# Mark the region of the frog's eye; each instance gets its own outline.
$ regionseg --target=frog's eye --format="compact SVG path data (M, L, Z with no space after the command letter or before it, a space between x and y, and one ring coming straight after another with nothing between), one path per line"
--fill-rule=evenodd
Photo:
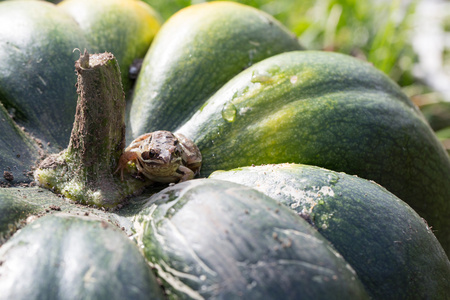
M142 152L141 155L142 159L147 160L149 159L149 153L147 150L146 152Z
M150 151L146 151L141 154L142 159L146 160L153 159L157 157L158 157L158 153L156 152L152 149Z

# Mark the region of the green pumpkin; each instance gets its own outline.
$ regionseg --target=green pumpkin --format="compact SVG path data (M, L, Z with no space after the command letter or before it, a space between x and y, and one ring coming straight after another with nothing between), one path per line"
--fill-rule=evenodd
M53 4L39 1L7 1L1 3L0 18L0 25L2 29L0 33L0 102L13 116L16 123L22 126L36 138L42 140L42 147L46 149L50 147L53 151L65 148L69 140L74 118L77 97L75 83L74 62L80 54L73 49L86 50L92 53L108 51L115 54L124 76L133 59L143 57L160 25L151 8L144 4L133 0L117 1L89 1L80 6L64 1L57 6ZM112 19L128 24L127 26L115 27L111 26ZM101 9L101 14L88 14ZM116 11L123 7L120 16ZM16 152L22 151L18 144ZM2 169L10 166L2 164ZM140 31L133 30L136 26Z
M91 47L88 49L92 53L98 53L109 52L113 53L119 62L124 90L128 91L132 84L129 78L129 68L135 59L139 59L144 57L155 35L160 30L160 25L163 21L159 14L148 5L140 1L120 0L98 0L94 1L86 0L67 0L61 2L58 6L74 18L78 23Z
M163 299L163 295L154 275L136 245L127 239L118 228L105 222L98 221L90 217L73 216L62 214L57 214L43 217L24 228L0 248L0 256L2 260L0 271L2 278L0 285L4 299L139 299Z
M423 117L394 83L366 63L340 54L303 51L294 38L283 26L262 12L235 3L215 2L187 8L174 16L162 27L145 59L127 110L128 140L146 131L168 129L184 134L196 142L203 155L202 177L213 175L207 179L196 179L168 187L156 186L139 196L131 196L112 211L81 205L39 187L0 188L0 298L86 298L105 299L142 298L222 298L351 299L445 298L449 291L450 263L444 251L450 249L448 236L449 158ZM9 36L0 29L0 128L4 133L0 138L0 167L8 173L0 180L3 185L29 184L32 178L24 174L47 150L56 151L67 147L75 106L74 48L99 49L109 44L107 37L93 38L88 32L102 23L115 30L110 19L92 21L88 27L79 26L70 15L75 2L58 6L38 1L0 2L0 23L8 18L28 24L29 40ZM24 42L23 49L42 57L48 68L27 70L19 67L29 60L36 64L42 62L33 56L14 56L18 40ZM28 7L46 14L47 27L33 29L39 22L27 11ZM130 63L129 50L117 51L120 70L128 70L120 61ZM246 166L289 162L323 166L281 165L253 168ZM41 98L36 91L43 83L41 77L47 85ZM116 46L120 33L113 33L112 45ZM60 33L58 23L63 29L73 31L73 35ZM41 35L39 41L32 40L34 29ZM262 177L270 188L261 191ZM164 59L172 61L166 67L158 66ZM272 42L263 34L269 34L279 42ZM184 40L173 39L184 33ZM439 243L430 227L437 231ZM222 173L212 172L242 168Z
M77 58L77 54L73 53L74 48L88 48L88 44L82 31L77 24L74 19L62 12L53 4L35 1L8 1L0 3L0 28L2 28L0 35L0 102L11 114L16 122L27 129L35 137L43 141L43 146L65 147L72 127L77 97L75 88L76 78L73 72L73 61Z
M203 105L190 119L176 130L194 141L200 149L203 157L202 174L207 176L216 169L228 169L255 164L293 162L315 165L376 181L413 207L436 230L436 234L446 250L450 250L450 233L448 223L450 216L450 184L450 161L447 153L420 112L391 80L367 63L341 54L309 51L293 51L268 58L250 67L233 78L211 97ZM171 94L180 95L190 92L179 86L172 88ZM173 111L167 120L177 120L187 113ZM131 109L129 119L140 120L141 116L133 114ZM167 101L162 97L150 102L160 101L167 106ZM158 54L149 52L144 63L151 60L150 56ZM136 90L134 100L139 98L140 90ZM153 90L153 86L148 86L147 91ZM155 115L149 114L150 120Z
M247 69L232 79L207 101L199 111L177 131L192 139L200 148L204 161L201 172L206 176L215 170L228 169L255 164L292 162L314 165L359 176L377 182L413 207L434 229L444 248L450 251L450 183L450 158L421 113L390 79L367 63L341 54L309 51L297 52L293 51L271 57Z
M233 2L211 2L192 6L177 13L164 24L144 60L140 75L137 80L130 108L128 134L134 137L154 130L173 130L186 121L202 104L208 98L230 79L244 69L261 60L279 53L301 49L296 37L270 15L256 9Z
M158 275L165 280L167 290L173 298L230 299L297 299L301 296L307 299L368 299L365 289L350 266L316 230L292 211L257 191L241 185L213 179L197 179L178 184L168 188L150 198L144 208L137 217L137 222L142 228L141 238L145 255L158 271Z
M271 197L296 212L317 228L318 232L329 240L337 250L353 266L372 299L425 299L429 298L444 299L450 289L450 265L446 256L427 223L405 203L377 184L357 177L312 166L292 164L282 164L240 168L228 171L217 171L212 173L210 178L236 182L256 189Z

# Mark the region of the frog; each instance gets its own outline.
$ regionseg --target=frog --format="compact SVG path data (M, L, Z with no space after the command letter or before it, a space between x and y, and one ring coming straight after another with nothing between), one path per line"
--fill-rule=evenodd
M120 172L121 179L123 182L123 172L131 160L135 163L138 172L153 182L166 183L174 183L186 181L194 178L200 171L202 160L201 152L192 140L180 133L173 133L169 131L161 130L141 135L131 142L119 158L118 166L115 173Z

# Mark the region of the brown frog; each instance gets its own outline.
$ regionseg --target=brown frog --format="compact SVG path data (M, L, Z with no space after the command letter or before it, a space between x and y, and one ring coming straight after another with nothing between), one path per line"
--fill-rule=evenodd
M168 183L185 181L193 178L200 170L202 159L201 153L196 145L189 139L179 133L172 133L168 131L156 131L154 132L145 134L138 137L126 148L124 153L120 156L118 167L116 172L120 171L122 180L123 180L123 171L126 167L129 161L134 161L139 172L152 181L157 182Z

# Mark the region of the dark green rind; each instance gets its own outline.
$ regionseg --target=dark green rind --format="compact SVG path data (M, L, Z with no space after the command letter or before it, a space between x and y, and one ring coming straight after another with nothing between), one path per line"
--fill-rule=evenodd
M134 217L141 209L144 204L144 200L137 198L130 199L126 206L118 211L110 212L83 205L79 205L48 190L36 187L32 188L0 188L0 245L4 242L14 233L23 226L27 224L27 218L30 217L56 213L60 211L69 214L76 216L94 216L110 223L123 230L129 237L135 233L134 224Z
M150 268L135 244L130 241L124 234L106 223L91 217L76 217L63 214L43 217L25 227L0 248L0 288L1 292L0 299L157 299L164 299L160 288Z
M52 146L64 148L68 142L74 118L77 95L75 85L74 63L79 53L72 53L74 48L88 48L83 34L74 20L51 3L40 1L8 1L0 3L0 101L6 108L15 110L15 121L45 143L50 142Z
M215 170L227 170L238 167L259 164L293 162L319 166L376 181L413 207L433 228L444 249L450 253L450 160L443 147L419 111L392 81L383 74L366 63L350 57L335 53L298 51L278 55L265 60L244 71L229 82L220 90L183 126L177 130L193 140L201 151L203 157L202 174L207 176Z
M0 185L4 185L9 183L14 184L25 182L29 182L33 180L33 178L27 176L27 172L31 170L31 168L37 160L39 156L39 150L35 141L30 138L14 123L1 103L0 104L0 181ZM10 181L6 180L3 176L3 171L8 171L14 176L14 180Z
M42 213L45 209L39 204L27 201L26 197L19 194L14 197L12 194L13 189L9 189L1 188L0 191L0 246L15 232L26 224L26 220L28 216L35 214ZM16 191L18 190L14 189Z
M444 251L428 226L408 205L379 185L357 177L311 166L291 164L280 164L236 169L229 171L212 173L210 178L236 182L256 189L300 213L317 227L319 232L332 243L339 252L354 268L372 299L446 299L450 290L450 263Z
M98 53L109 52L113 53L119 63L122 76L122 82L126 93L133 84L128 77L128 70L134 59L140 58L144 57L156 33L159 29L163 21L159 14L148 5L139 1L113 0L99 0L93 1L89 0L79 1L65 0L58 6L72 16L77 22L91 46L88 50L91 53Z
M321 235L293 212L258 191L230 182L206 179L195 179L167 188L149 199L148 205L137 218L143 229L144 254L157 270L159 277L165 280L167 293L171 299L303 299L367 299L366 292L350 267Z
M169 19L161 28L144 60L141 72L137 80L131 106L129 134L134 138L141 134L157 130L173 130L189 118L203 103L210 96L235 75L251 65L273 55L283 52L301 49L296 37L271 16L263 12L241 4L230 2L213 2L190 6L182 10Z

